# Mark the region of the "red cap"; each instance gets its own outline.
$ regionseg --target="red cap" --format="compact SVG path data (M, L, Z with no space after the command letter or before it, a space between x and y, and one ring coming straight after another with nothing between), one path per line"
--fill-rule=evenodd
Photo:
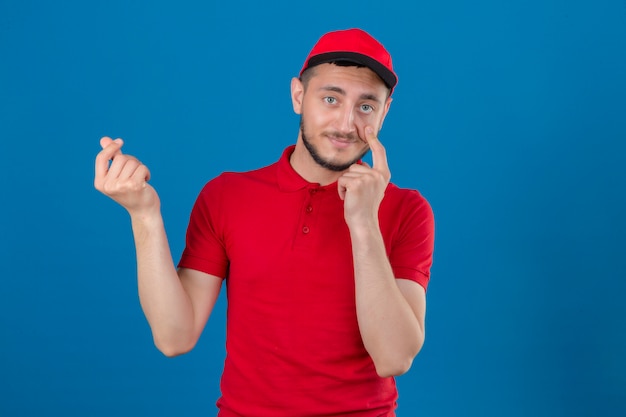
M353 62L360 65L366 66L377 74L392 91L397 83L397 77L392 66L392 60L390 55L383 45L366 32L360 29L354 28L352 29L335 31L324 34L315 45L309 54L300 73L300 76L307 69L316 65L336 61L344 61Z

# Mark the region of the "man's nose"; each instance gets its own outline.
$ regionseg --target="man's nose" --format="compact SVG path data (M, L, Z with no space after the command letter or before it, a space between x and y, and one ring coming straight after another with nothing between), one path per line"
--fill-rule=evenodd
M341 133L348 134L352 133L356 131L354 109L350 106L351 107L346 107L342 109L339 115L338 128Z

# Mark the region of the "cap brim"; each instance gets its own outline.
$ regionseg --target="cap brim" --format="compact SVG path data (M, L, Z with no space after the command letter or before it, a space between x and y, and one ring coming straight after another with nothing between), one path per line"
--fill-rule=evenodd
M336 61L347 61L362 65L369 68L377 74L381 78L388 88L393 89L397 83L397 78L395 74L379 62L371 57L359 53L339 51L340 52L329 52L316 55L310 58L305 68L306 69L321 64Z

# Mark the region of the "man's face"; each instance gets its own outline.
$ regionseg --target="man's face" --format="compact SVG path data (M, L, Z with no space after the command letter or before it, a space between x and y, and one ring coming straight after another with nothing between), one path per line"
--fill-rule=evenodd
M367 67L338 66L333 64L320 64L314 68L315 73L300 94L293 95L295 111L301 115L300 130L300 138L314 161L320 166L333 171L342 171L363 157L369 148L365 139L365 126L372 126L375 132L379 131L391 101L388 97L388 89L376 74Z

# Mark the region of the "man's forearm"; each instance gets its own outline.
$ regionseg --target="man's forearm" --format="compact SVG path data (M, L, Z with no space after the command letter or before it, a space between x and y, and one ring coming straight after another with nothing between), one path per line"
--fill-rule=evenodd
M139 295L142 308L151 328L155 344L165 355L172 356L183 353L191 349L195 342L193 334L193 322L194 318L192 303L179 278L173 262L162 218L160 213L149 216L131 216L136 249L138 286Z
M155 189L148 182L151 172L135 156L122 154L123 141L119 138L115 140L109 137L103 137L100 141L103 150L96 155L94 184L95 188L115 201L127 210L130 215L135 242L138 271L138 287L141 304L152 330L155 343L162 352L168 355L173 355L190 349L194 342L194 318L192 304L179 278L173 263L160 211L160 201Z
M357 316L362 339L367 350L374 362L379 376L402 375L410 368L412 361L421 348L424 338L422 325L408 302L403 295L397 284L387 257L383 239L376 223L366 227L354 228L351 232L354 262Z

